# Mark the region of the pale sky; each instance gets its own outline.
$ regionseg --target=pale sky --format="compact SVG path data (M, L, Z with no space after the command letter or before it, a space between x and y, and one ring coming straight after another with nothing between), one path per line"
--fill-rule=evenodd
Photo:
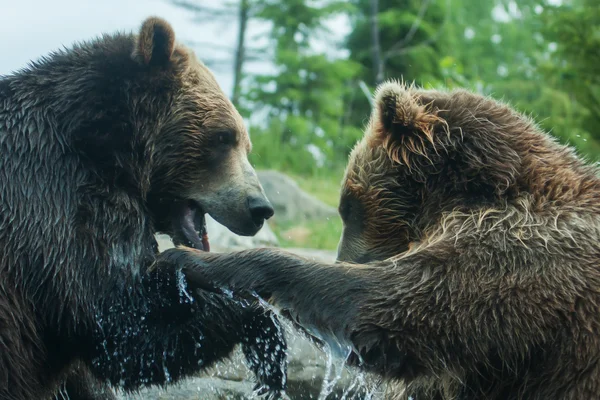
M69 47L73 42L92 38L102 33L137 30L145 17L155 15L164 18L173 25L178 39L182 42L190 41L215 44L228 48L234 47L237 31L236 15L232 15L231 21L223 21L199 24L192 21L193 15L186 11L170 4L169 0L0 0L0 71L0 75L8 74L14 70L24 67L28 62L63 46ZM215 66L214 72L222 88L229 94L232 86L232 66L228 63ZM226 58L228 54L212 47L197 46L194 50L199 58ZM336 19L329 24L330 28L341 36L348 30L346 20ZM195 0L216 7L225 2L224 0ZM250 38L266 27L251 25L249 34ZM257 64L249 67L254 70L263 68L268 69L268 64Z

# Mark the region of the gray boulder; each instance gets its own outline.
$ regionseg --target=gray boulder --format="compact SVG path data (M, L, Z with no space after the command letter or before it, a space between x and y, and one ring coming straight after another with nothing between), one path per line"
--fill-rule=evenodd
M260 181L265 191L275 210L275 219L278 221L298 221L314 219L319 219L338 216L335 208L328 205L302 190L294 180L282 173L271 170L257 171Z

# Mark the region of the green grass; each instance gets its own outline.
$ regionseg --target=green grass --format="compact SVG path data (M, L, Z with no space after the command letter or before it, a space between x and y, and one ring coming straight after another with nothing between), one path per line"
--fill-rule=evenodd
M336 216L326 220L316 220L308 221L298 224L278 224L274 221L269 225L277 236L282 247L292 247L307 248L327 250L336 250L342 231L342 224L340 218Z

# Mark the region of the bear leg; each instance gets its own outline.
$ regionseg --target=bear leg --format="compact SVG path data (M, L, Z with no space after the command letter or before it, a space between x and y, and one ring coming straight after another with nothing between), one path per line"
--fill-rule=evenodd
M117 398L115 393L109 386L108 384L101 382L94 377L89 369L83 365L75 365L68 373L63 389L55 397L56 400L64 398L72 400L116 400Z

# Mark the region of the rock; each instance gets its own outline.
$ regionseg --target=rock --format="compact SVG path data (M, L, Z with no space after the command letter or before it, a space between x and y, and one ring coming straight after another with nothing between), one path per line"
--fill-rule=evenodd
M270 170L256 172L265 191L275 210L275 220L284 222L291 221L295 222L304 220L328 218L337 216L337 212L335 208L326 204L300 189L296 182L286 175L276 171Z
M227 228L217 222L207 214L206 217L207 230L212 250L220 252L225 251L239 250L260 247L278 247L278 239L271 229L268 224L264 224L263 228L253 237L245 237L237 235L232 232ZM160 251L173 247L171 239L166 235L157 235L157 239Z

